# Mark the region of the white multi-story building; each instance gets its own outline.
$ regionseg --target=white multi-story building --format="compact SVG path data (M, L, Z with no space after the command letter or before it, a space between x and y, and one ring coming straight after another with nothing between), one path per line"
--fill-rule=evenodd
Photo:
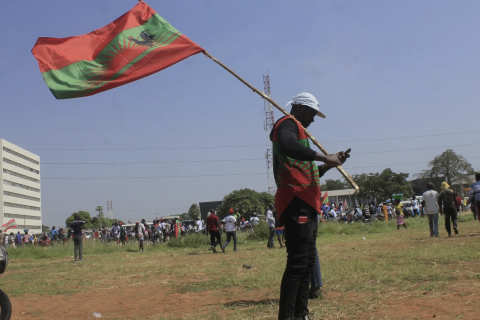
M40 167L40 157L13 144L0 138L0 153L1 157L0 166L0 173L2 182L0 196L0 206L1 210L0 219L0 226L14 219L19 228L13 229L9 229L7 233L20 231L23 235L25 229L29 229L30 234L40 233L42 229L41 200Z

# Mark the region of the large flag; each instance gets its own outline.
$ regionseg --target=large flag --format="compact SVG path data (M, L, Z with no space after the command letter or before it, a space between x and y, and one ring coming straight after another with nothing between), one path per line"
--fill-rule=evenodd
M49 88L57 99L66 99L93 95L137 80L164 69L192 55L206 51L185 36L167 22L145 3L141 2L131 10L116 20L102 28L81 36L75 36L67 38L39 38L31 51L37 60L44 79Z
M2 228L4 232L10 229L16 229L18 227L15 221L15 219L12 219L6 223L2 225Z
M325 203L328 206L330 206L329 201L328 194L327 190L322 196L321 199L322 207Z

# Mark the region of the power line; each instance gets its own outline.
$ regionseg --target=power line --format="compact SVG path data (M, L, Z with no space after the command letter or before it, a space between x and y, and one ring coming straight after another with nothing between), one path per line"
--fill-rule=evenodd
M353 153L351 154L358 155L368 154L381 153L385 153L405 151L412 151L425 150L434 149L447 148L462 147L467 146L480 145L480 143L473 143L471 144L467 144L450 146L446 146L426 147L421 148L405 149L392 150L384 151L377 151L358 153Z
M114 165L137 164L157 164L180 163L197 163L220 162L226 162L249 161L264 161L264 158L254 158L250 159L227 159L205 160L191 160L169 161L149 161L141 162L143 161L135 162L137 161L125 162L64 162L42 162L41 165ZM449 146L441 146L420 148L404 149L390 150L382 151L360 152L362 153L352 152L352 156L358 155L399 152L424 150L445 148L462 147L469 146L480 145L480 143L474 143L472 144L468 144Z
M135 150L164 150L197 149L206 149L229 148L236 148L259 147L264 147L264 145L245 145L241 146L201 146L179 147L151 147L129 148L112 148L108 149L100 148L67 148L63 149L59 148L32 149L27 150L42 151L117 151L122 150L120 151Z
M125 179L149 179L172 178L183 178L206 177L213 177L232 176L236 176L259 175L263 175L266 173L257 173L235 174L222 174L214 175L216 174L210 175L200 175L178 176L165 176L143 177L89 177L76 177L44 178L40 178L43 180L102 180Z
M173 178L184 178L207 177L237 176L258 175L263 175L266 173L246 173L242 174L223 174L201 175L177 176L165 176L143 177L83 177L75 177L53 178L42 178L42 180L102 180L125 179L150 179ZM424 163L428 163L431 161L422 161L418 162L401 163L391 164L383 164L367 166L351 167L345 167L345 169L354 169L376 167L394 166L403 165L420 164ZM469 157L465 159L471 159L480 158L480 155L475 157Z
M254 159L231 159L209 160L192 160L170 161L157 161L135 162L136 161L130 162L84 162L62 163L42 163L40 164L57 165L113 165L136 164L156 164L179 163L198 163L221 162L230 162L245 161L249 161L266 160L263 158L256 158Z
M264 130L242 128L244 129L200 129L196 130L182 129L157 129L135 130L122 129L110 128L112 129L104 128L106 129L100 128L83 128L61 127L50 127L32 126L28 126L8 125L0 124L0 128L3 127L27 128L36 129L46 129L63 130L67 130L71 131L75 130L84 131L114 131L119 132L117 131L130 132L148 132L152 131L157 132L243 132L247 131L252 132L252 131L259 132Z
M93 128L89 127L77 128L73 127L33 126L24 126L5 124L0 124L0 128L3 127L26 128L34 129L65 130L72 131L76 130L81 131L104 131L127 132L197 132L237 132L252 131L259 132L264 131L257 129L250 129L246 128L240 129L170 129L144 129L140 130L117 128L101 128L95 127ZM411 122L400 124L395 124L375 125L375 128L384 127L398 127L400 126L405 127L419 125L424 125L427 123L432 123L436 124L439 122L432 121L433 119L427 122L423 121L419 122ZM449 124L456 123L466 123L469 121L475 121L474 117L463 120L457 120L449 121ZM329 129L338 129L338 126L323 126L318 130ZM349 124L344 124L347 126L352 125L356 125L354 122ZM363 127L355 130L362 130L366 128ZM438 117L439 120L443 118Z
M393 166L404 165L417 164L428 163L431 161L423 161L421 162L414 162L406 163L394 164L376 165L368 166L354 167L350 167L346 168L346 167L343 169L352 169L365 168L376 167ZM480 156L476 156L478 157L469 157L465 159L471 159L480 158Z
M59 148L29 149L29 150L40 151L115 151L124 150L122 151L131 150L168 150L191 149L206 149L229 148L237 148L260 147L264 147L264 145L245 145L241 146L202 146L180 147L152 147L130 148L113 148L109 149L101 148ZM362 139L354 140L332 141L322 142L323 144L334 143L359 142L376 141L380 141L402 139L421 138L438 136L455 135L477 133L479 133L480 131L471 131L469 132L446 133L426 135L409 136L386 138Z
M330 143L335 143L354 142L375 141L391 140L398 139L422 138L427 137L440 136L453 135L466 134L475 133L479 133L480 131L471 131L469 132L450 133L434 134L429 135L409 136L400 137L388 138L384 138L364 139L352 140L338 141L322 142L323 144Z

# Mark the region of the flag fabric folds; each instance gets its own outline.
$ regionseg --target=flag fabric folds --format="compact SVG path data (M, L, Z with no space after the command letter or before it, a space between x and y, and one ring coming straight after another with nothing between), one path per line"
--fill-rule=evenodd
M329 201L328 194L327 190L321 197L321 203L322 205L327 204L325 205L330 206Z
M15 219L12 219L6 223L2 225L2 229L4 232L10 229L16 229L18 227L16 223Z
M65 38L48 38L40 37L31 51L39 63L40 70L47 85L57 99L66 99L93 95L137 80L162 70L176 63L205 50L192 41L173 27L144 2L140 2L131 10L116 20L104 27L84 35Z

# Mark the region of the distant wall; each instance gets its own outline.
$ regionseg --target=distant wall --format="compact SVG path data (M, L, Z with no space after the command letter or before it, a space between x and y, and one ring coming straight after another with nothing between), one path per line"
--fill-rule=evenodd
M423 179L417 179L409 181L411 182L413 187L413 191L416 196L420 196L421 195L428 190L427 188L427 184L431 181L434 185L434 190L438 192L440 192L440 188L441 184L446 179L443 177L439 178Z
M201 216L201 219L204 220L207 218L208 214L208 213L211 209L215 209L220 205L222 204L222 201L212 201L208 202L200 202L199 204Z

